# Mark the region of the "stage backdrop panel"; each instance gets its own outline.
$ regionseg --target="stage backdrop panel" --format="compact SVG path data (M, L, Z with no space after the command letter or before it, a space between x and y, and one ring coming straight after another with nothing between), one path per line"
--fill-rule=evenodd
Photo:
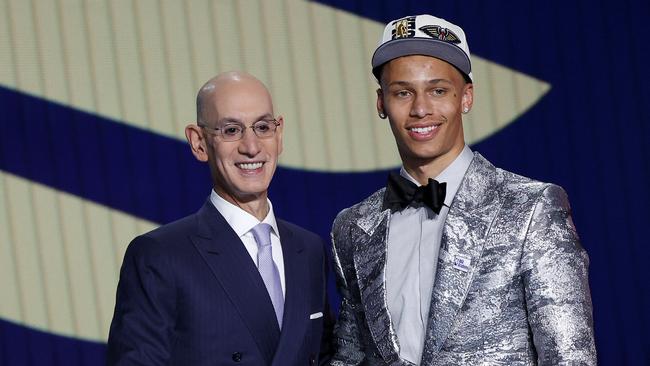
M541 180L558 183L568 190L580 236L591 258L591 276L599 356L601 364L650 364L649 320L650 294L645 267L649 252L645 235L648 217L650 174L648 95L641 60L648 51L648 4L640 1L596 2L446 2L255 0L0 0L0 311L0 365L102 364L121 260L132 237L197 210L210 192L207 167L194 161L184 140L184 126L195 121L195 93L205 80L222 71L245 69L269 85L277 114L285 117L284 150L270 193L278 215L327 237L335 213L363 198L384 184L387 173L401 164L387 122L378 118L375 106L377 85L370 71L370 60L386 20L428 12L464 26L472 54L476 104L463 121L468 143L498 165ZM330 294L335 304L339 299L331 283Z

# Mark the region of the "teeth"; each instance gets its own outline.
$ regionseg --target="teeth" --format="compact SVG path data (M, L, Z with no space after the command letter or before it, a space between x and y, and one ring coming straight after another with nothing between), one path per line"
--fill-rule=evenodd
M435 126L428 126L430 127L415 128L411 128L411 130L417 133L421 133L421 134L430 132L435 129Z
M249 170L253 170L261 168L263 164L262 162L259 162L255 163L241 163L237 165L242 169Z

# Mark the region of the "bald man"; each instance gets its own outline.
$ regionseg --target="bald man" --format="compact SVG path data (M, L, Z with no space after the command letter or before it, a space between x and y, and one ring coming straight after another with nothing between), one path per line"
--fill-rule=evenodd
M271 97L266 87L251 75L239 72L228 72L212 78L199 91L197 97L197 123L186 126L185 134L195 158L209 165L213 189L203 207L196 213L135 238L127 249L121 270L116 305L108 342L108 365L318 365L321 341L327 342L328 336L323 337L324 319L327 315L324 243L319 236L275 217L267 192L282 149L283 117L274 115Z

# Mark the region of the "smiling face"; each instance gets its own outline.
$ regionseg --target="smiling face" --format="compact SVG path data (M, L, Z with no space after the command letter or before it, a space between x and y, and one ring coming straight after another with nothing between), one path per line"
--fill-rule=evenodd
M270 120L274 118L271 98L267 90L261 82L247 75L235 74L215 78L204 86L199 95L199 124L209 127L205 129L195 125L188 126L186 132L195 156L202 161L207 161L210 167L215 192L228 201L239 206L255 201L265 203L268 188L277 165L278 157L282 150L282 138L283 118L278 118L279 125L273 137L262 139L258 138L251 128L245 128L243 138L236 141L226 141L211 128L223 126L227 124L237 124L248 127L261 120Z
M464 138L462 122L462 112L464 108L470 109L473 101L473 85L465 83L461 73L450 64L434 57L415 55L397 58L385 64L382 71L378 93L377 106L378 112L384 113L388 116L401 158L407 171L422 183L421 178L435 177L459 155L464 146Z

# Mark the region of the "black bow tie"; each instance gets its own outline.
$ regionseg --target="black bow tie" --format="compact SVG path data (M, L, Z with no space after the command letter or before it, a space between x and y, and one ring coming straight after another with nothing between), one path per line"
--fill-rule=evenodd
M424 186L418 186L395 172L391 172L389 175L383 203L383 209L389 209L393 212L401 210L408 206L417 207L424 205L428 206L438 215L444 203L446 191L446 183L441 183L429 177L428 184Z

